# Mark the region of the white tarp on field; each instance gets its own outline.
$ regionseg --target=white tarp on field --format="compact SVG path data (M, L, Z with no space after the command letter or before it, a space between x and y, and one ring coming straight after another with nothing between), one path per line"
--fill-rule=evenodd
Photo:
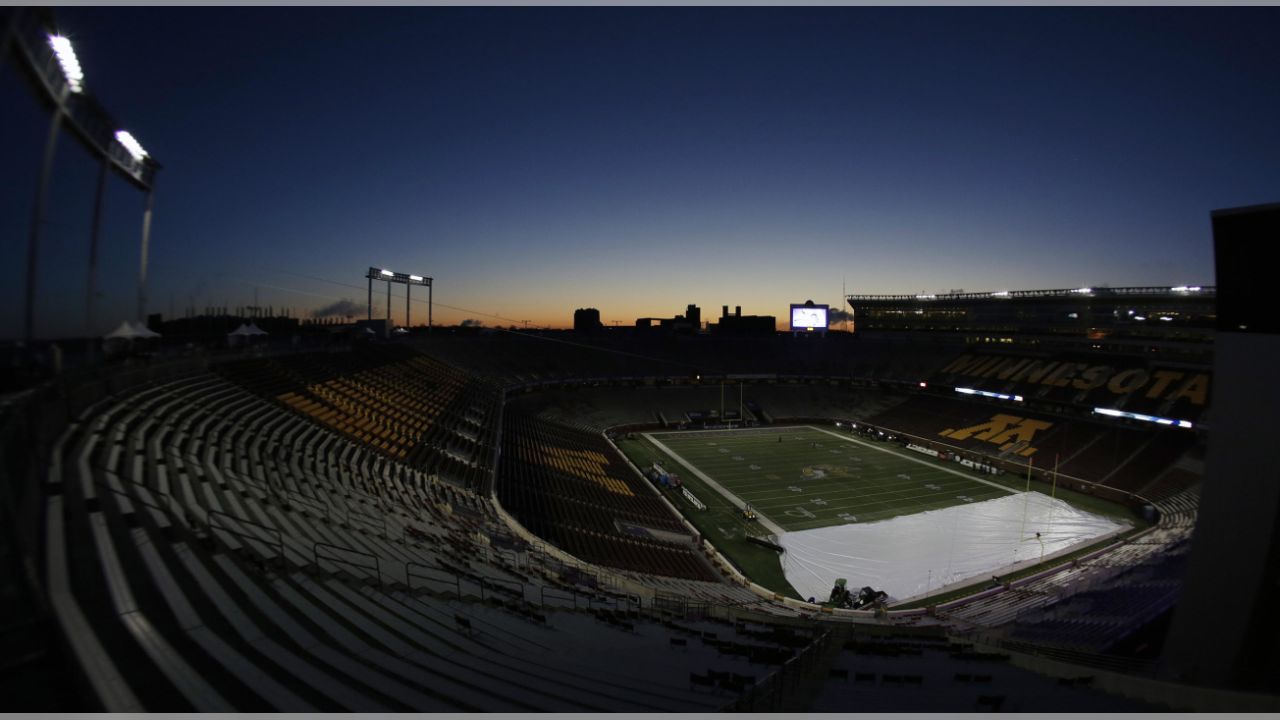
M841 525L780 534L777 542L787 550L781 557L786 578L802 597L826 601L836 578L846 578L851 592L868 585L888 593L892 599L905 599L969 578L986 579L1013 564L1046 557L1081 542L1125 528L1112 519L1082 511L1039 492L1024 493L869 523Z

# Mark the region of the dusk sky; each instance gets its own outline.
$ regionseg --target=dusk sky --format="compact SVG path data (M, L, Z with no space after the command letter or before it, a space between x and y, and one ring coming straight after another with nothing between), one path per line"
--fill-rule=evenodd
M92 8L62 7L55 14L79 54L87 86L163 165L157 185L148 310L183 315L188 306L262 304L308 312L343 299L365 304L364 270L371 265L435 277L435 321L569 326L575 307L598 307L606 323L677 314L694 302L712 319L724 304L783 318L790 302L840 303L842 281L851 294L1213 283L1210 210L1280 201L1280 8ZM65 132L60 139L40 268L38 337L82 333L95 161ZM48 117L11 61L0 68L0 125L4 130L0 328L7 339L20 335L27 238ZM96 333L133 313L143 197L117 178L108 196ZM374 288L374 316L385 314L384 286ZM404 288L396 287L392 310L403 323ZM426 307L415 303L415 324L425 321Z

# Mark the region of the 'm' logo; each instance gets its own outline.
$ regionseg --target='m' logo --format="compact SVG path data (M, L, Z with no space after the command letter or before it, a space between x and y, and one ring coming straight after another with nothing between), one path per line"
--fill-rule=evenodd
M1037 432L1051 427L1054 423L998 413L987 422L958 430L948 429L938 433L942 436L957 440L973 439L999 445L1001 450L1006 450L1018 443L1023 443L1027 446L1017 451L1018 456L1028 457L1037 452L1037 448L1029 446Z

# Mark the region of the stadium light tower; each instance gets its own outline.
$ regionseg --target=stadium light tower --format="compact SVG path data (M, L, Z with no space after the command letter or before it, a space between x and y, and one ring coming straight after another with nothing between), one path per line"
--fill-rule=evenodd
M379 280L387 283L387 322L391 325L391 284L404 284L406 288L406 328L410 327L410 288L415 285L426 286L428 290L428 332L432 327L432 296L433 279L415 274L398 273L387 269L370 267L366 276L368 283L368 319L372 320L372 284L374 280Z
M128 132L117 132L113 118L85 89L85 74L70 39L54 30L53 13L47 8L14 8L9 15L0 46L5 51L0 60L12 56L33 81L33 85L53 107L33 209L26 264L24 344L29 349L34 339L34 322L39 249L47 208L48 191L58 139L64 124L91 154L101 159L103 167L99 177L90 241L86 304L86 329L92 353L92 310L97 257L107 170L115 170L135 186L147 192L143 223L139 285L138 321L145 319L145 284L155 177L160 166Z

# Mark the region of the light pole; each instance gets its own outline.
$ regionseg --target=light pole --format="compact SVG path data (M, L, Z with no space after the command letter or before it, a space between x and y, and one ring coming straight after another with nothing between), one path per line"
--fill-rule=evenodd
M37 188L27 254L26 270L27 274L26 283L24 335L25 345L29 352L33 342L38 252L45 219L48 189L63 113L60 101L51 121L46 142L41 174Z
M25 346L29 352L33 342L36 287L38 267L38 251L45 221L48 190L57 142L66 108L66 102L69 95L83 91L84 74L70 42L67 38L57 35L49 35L48 43L53 52L63 76L63 82L51 92L55 106L45 145L41 172L37 187L27 254L24 335Z
M145 323L146 295L146 282L148 266L150 231L154 205L155 186L154 181L148 185L143 220L140 259L138 297L138 323ZM128 131L120 130L115 133L116 140L129 154L137 162L142 162L149 157L148 153Z
M433 279L415 274L399 273L383 268L370 267L366 275L368 287L368 319L372 320L372 281L377 280L387 282L387 313L388 331L390 330L391 318L391 283L402 284L406 286L406 329L411 324L409 291L413 285L427 286L428 292L428 331L431 327L432 295Z
M87 272L85 330L88 360L92 362L96 343L94 338L93 319L93 307L94 303L98 248L101 232L102 215L109 164L104 157L101 164L94 208L93 222L90 238L88 274Z
M90 239L86 305L86 334L92 335L93 302L96 282L97 250L101 229L107 168L115 170L136 186L148 192L147 208L144 214L139 290L139 320L145 317L145 278L153 200L151 194L158 165L127 132L112 133L115 121L94 98L84 93L84 74L70 40L52 31L54 23L48 8L18 8L9 15L2 43L4 51L0 60L13 56L32 75L37 91L41 91L53 108L33 210L27 253L24 319L24 345L29 349L34 341L39 254L47 213L48 195L58 138L64 125L95 156L101 158L104 166L99 178Z

